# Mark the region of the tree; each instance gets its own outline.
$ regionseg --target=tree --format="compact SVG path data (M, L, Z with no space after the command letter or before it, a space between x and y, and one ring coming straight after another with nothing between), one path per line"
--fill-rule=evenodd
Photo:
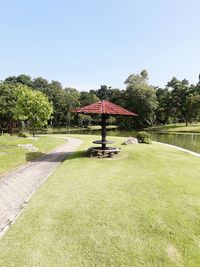
M81 93L80 91L80 104L81 106L85 106L99 101L99 99L94 93L82 91Z
M47 97L41 92L37 91L33 91L29 88L26 86L22 85L20 86L19 86L16 92L16 97L17 97L16 101L15 114L14 116L16 120L23 121L27 121L30 125L33 135L34 137L35 135L35 131L36 127L40 127L46 125L53 111L53 107L52 103L50 103Z
M88 127L92 120L91 116L83 114L78 114L78 124L77 122L78 126L80 126L86 128Z
M156 93L158 104L158 106L156 112L156 121L157 123L161 123L165 124L168 123L171 114L170 111L170 92L168 88L167 87L163 89L162 88L158 88L156 89Z
M47 88L48 86L48 81L45 79L41 77L38 77L34 79L32 83L32 88L37 90L41 90Z
M32 86L32 80L30 76L25 74L22 74L18 76L10 76L4 80L6 81L4 82L7 82L15 84L21 84L26 85L30 87Z
M123 90L117 89L119 88L112 88L110 91L110 95L108 100L111 102L115 103L117 105L123 106L124 108L125 104L125 91Z
M15 113L16 97L15 91L16 91L19 86L20 85L12 84L7 82L4 82L0 83L0 122L1 126L0 128L2 128L6 127L10 133L12 133L14 124L14 120L13 118Z
M74 88L66 88L65 90L64 88L65 96L65 101L64 101L66 113L69 118L71 124L73 125L77 125L78 124L78 120L77 116L79 115L73 113L72 111L77 108L80 107L80 92Z
M199 94L200 94L200 73L199 75L199 80L197 84L196 85L195 87L194 85L195 91L196 92Z
M90 90L90 93L92 93L96 95L100 100L109 100L109 98L111 95L111 87L109 87L106 85L101 85L100 89L96 90Z
M188 97L190 93L190 89L188 81L185 79L181 81L173 77L167 86L171 89L171 97L170 101L171 113L174 118L175 122L176 122L178 118L181 121L185 121L186 123L187 126L188 124L188 112L186 102L187 104L187 97Z
M145 70L143 70L139 73L141 74L133 74L129 75L129 76L125 81L124 83L128 85L131 84L142 84L146 85L148 81L148 72Z
M73 88L69 88L63 89L62 84L57 81L51 81L50 83L45 79L41 78L43 77L39 77L33 80L33 89L36 90L40 91L46 95L48 97L49 101L53 103L53 107L54 111L52 115L52 125L55 126L70 126L71 121L75 115L71 114L71 110L75 108L81 104L79 102L80 94L77 90Z
M200 118L200 95L196 93L197 94L191 95L187 98L186 104L188 115L188 121L190 122L194 121L198 121Z
M148 76L146 72L147 71L143 71L139 74L133 74L128 77L128 79L124 82L128 85L127 86L125 93L125 100L126 108L138 114L138 117L133 119L134 118L128 118L124 119L127 121L127 119L131 125L135 121L138 127L142 127L151 126L155 120L155 113L158 105L156 95L156 91L154 87L148 84Z
M53 103L53 109L54 111L52 117L52 122L53 126L59 126L65 123L61 120L63 119L63 114L61 109L63 108L64 98L65 96L64 91L61 84L57 81L53 81L49 83L46 79L44 79L41 77L37 77L37 78L33 80L33 89L39 91L40 91L47 96L49 101Z

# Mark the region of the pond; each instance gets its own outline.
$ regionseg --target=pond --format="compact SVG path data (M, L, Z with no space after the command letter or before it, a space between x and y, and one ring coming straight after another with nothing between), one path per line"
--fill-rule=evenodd
M151 133L151 140L165 143L170 144L188 149L192 151L200 153L200 134L194 134L196 133L191 134L175 133ZM128 137L130 136L135 137L137 132L135 131L122 131L117 129L107 130L107 135L110 136L121 136ZM95 135L99 134L100 136L100 130L78 130L74 131L70 131L71 134L91 134Z

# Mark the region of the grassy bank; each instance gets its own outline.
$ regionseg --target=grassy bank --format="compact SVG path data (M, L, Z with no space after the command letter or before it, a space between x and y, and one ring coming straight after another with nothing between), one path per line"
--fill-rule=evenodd
M95 136L77 136L85 142L74 155L63 163L37 192L19 219L0 241L0 266L8 267L13 266L64 266L137 266L189 266L194 267L200 265L200 230L199 226L200 216L200 182L199 159L179 151L158 144L148 145L122 146L121 156L116 160L94 159L86 158L84 152L90 145ZM115 140L118 147L124 138L109 137L109 139Z
M40 133L51 134L64 134L72 132L75 133L73 132L83 131L100 130L101 128L100 124L95 126L88 126L87 128L81 127L65 128L67 127L51 128L42 128L37 130L36 132ZM118 126L112 125L107 125L107 129L114 129L118 128Z
M174 132L191 133L200 133L200 123L190 124L187 126L185 126L185 123L177 123L176 125L172 124L170 124L159 126L155 126L147 129L147 130L155 132Z
M39 137L38 140L31 139L18 137L19 136L12 136L5 134L7 135L0 136L0 174L1 174L16 167L45 153L51 150L55 147L65 142L64 139L57 138L45 136ZM31 144L35 147L38 148L38 152L32 152L27 150L27 149L20 147L18 147L18 144Z

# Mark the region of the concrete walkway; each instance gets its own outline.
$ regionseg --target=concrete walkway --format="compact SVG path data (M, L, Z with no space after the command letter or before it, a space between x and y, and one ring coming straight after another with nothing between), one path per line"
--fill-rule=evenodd
M60 146L49 153L34 160L0 177L0 236L6 231L10 224L12 224L20 214L26 204L32 195L36 190L52 173L56 169L60 163L66 159L69 155L79 147L82 142L81 140L73 138L65 138L69 142Z

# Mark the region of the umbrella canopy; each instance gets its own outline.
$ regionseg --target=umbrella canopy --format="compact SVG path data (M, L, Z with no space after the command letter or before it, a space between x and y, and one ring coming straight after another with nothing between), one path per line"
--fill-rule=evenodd
M102 114L102 118L101 125L102 128L101 133L102 139L100 142L102 145L102 149L105 150L106 148L106 143L107 145L108 141L106 141L106 119L107 115L111 115L128 116L137 116L137 114L133 112L131 112L125 109L106 100L102 100L102 101L97 102L75 110L73 112L77 113L90 114Z
M102 101L97 102L86 106L75 110L73 111L77 113L92 114L102 114L126 116L137 116L137 114L129 111L121 107L110 102L106 100L102 100Z

